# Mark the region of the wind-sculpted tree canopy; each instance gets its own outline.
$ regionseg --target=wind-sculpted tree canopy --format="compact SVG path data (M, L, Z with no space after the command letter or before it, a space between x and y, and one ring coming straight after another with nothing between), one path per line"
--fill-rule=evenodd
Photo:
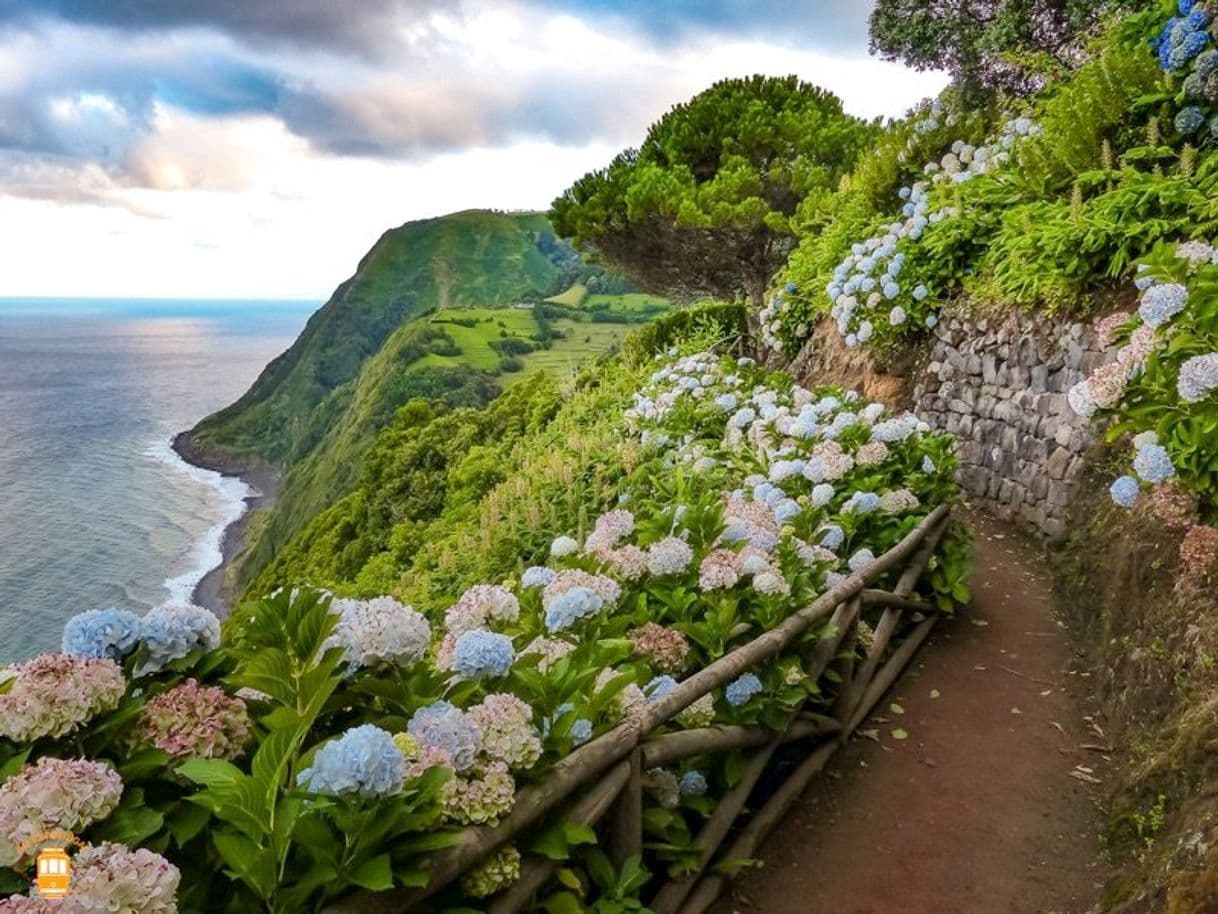
M1079 58L1084 42L1107 12L1129 5L1123 0L938 0L878 0L870 22L872 52L922 70L941 69L949 71L970 96L990 88L1024 91L1037 87L1037 76L1049 69L1070 65Z
M742 292L759 302L767 284L789 253L796 207L810 192L834 188L879 128L844 113L840 99L827 91L793 78L754 77L721 81L686 103L676 106L651 127L640 149L623 152L606 168L586 175L554 203L551 216L558 231L597 251L646 288L674 296L710 295L729 299Z

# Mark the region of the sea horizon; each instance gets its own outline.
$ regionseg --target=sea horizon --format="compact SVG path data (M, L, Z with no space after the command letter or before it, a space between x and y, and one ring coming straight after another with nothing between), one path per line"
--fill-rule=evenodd
M162 603L189 601L199 580L220 563L224 531L243 515L249 489L244 481L186 463L170 446L174 436L241 396L269 361L286 349L321 302L290 299L228 299L0 296L0 479L0 664L57 648L62 623L77 611L112 606L142 612Z

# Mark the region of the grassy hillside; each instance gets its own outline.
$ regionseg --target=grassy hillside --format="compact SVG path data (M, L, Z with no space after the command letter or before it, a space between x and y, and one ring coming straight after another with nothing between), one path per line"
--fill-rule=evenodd
M543 297L565 288L588 269L570 247L555 237L544 215L467 211L435 219L408 223L385 233L360 263L356 271L312 318L294 345L266 368L247 394L231 406L202 421L192 432L197 445L209 450L281 464L301 458L318 444L342 408L333 398L404 323L434 309L504 305L523 299Z
M638 445L619 439L616 421L640 378L654 370L648 358L674 338L697 333L716 339L737 335L744 325L741 306L711 305L700 309L676 311L630 336L611 368L598 363L572 383L560 384L554 373L533 372L484 408L451 408L417 399L402 407L376 438L363 461L358 480L347 495L309 521L289 542L284 543L250 586L250 595L267 593L282 585L305 581L347 594L400 593L411 597L453 593L480 576L501 576L513 568L522 550L531 554L545 550L550 522L575 526L608 503L614 480L634 461ZM622 325L582 324L594 332L619 332ZM557 347L534 354L555 358L562 350Z
M235 583L239 586L258 572L311 520L350 492L360 477L365 454L403 405L415 401L438 411L477 409L537 371L569 375L588 359L616 346L630 325L645 322L668 307L664 301L631 293L597 295L595 308L538 304L545 295L589 282L601 289L618 287L555 236L544 216L473 211L402 226L385 234L326 305L316 313L292 348L269 366L242 400L200 423L192 434L195 449L233 464L270 463L284 474L278 502L252 522Z

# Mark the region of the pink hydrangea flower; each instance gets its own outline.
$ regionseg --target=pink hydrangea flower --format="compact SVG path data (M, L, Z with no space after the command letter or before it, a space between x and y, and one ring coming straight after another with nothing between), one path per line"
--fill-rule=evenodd
M498 585L479 584L468 589L445 613L445 627L448 632L458 636L471 630L489 627L488 622L515 622L519 615L519 603L515 595L505 587Z
M176 687L150 699L143 710L135 729L135 741L160 749L177 758L197 757L235 759L241 756L251 735L251 723L244 700L229 695L220 688L200 686L193 678Z
M515 771L529 768L540 758L542 751L540 736L533 722L533 708L527 703L513 695L505 693L490 694L478 705L470 709L469 714L482 730L483 737L482 750L492 760L502 762Z
M1192 526L1185 535L1180 545L1181 583L1186 586L1199 586L1207 580L1218 561L1218 530L1211 526L1198 524Z
M693 552L689 545L677 537L669 536L649 547L647 554L648 569L653 575L660 576L682 573L689 566L693 559Z
M727 549L717 549L708 554L701 563L699 569L699 586L702 591L733 588L739 581L740 575L736 553Z
M19 846L33 836L56 828L76 832L108 816L118 806L123 790L122 779L116 771L105 764L84 759L62 759L43 757L0 784L0 864L10 865L20 858Z
M685 669L690 653L690 646L685 636L678 630L665 627L653 622L648 622L631 632L631 637L636 651L649 659L656 670L665 673L679 673Z
M1178 484L1169 481L1153 487L1146 496L1143 503L1147 510L1161 523L1170 529L1186 529L1193 524L1198 508L1197 497Z
M1121 311L1100 319L1095 323L1094 327L1099 345L1106 349L1112 346L1116 340L1116 333L1132 318L1132 313L1127 311Z
M538 669L543 673L548 671L558 659L568 654L575 649L575 645L561 638L550 638L538 636L521 652L522 656L530 654L540 654L541 658L538 664Z
M0 736L19 742L28 742L41 737L60 737L72 731L98 714L115 709L126 690L127 684L119 664L108 658L91 658L61 653L43 655L0 672L0 679L13 679L10 689L0 696Z
M1124 394L1128 380L1129 368L1119 361L1106 364L1095 370L1086 381L1087 387L1096 406L1103 409L1112 409L1119 404Z
M889 449L883 441L871 441L859 447L855 454L855 462L861 466L874 466L882 463L889 457Z
M176 894L180 880L180 871L165 858L147 849L132 850L120 844L104 843L86 848L74 857L69 908L64 911L79 914L177 914Z
M629 511L622 508L608 512L597 518L594 530L586 539L584 547L585 552L592 553L612 549L633 532L635 523L634 515Z
M511 810L515 800L515 782L504 762L491 762L482 770L471 776L455 776L446 781L441 790L441 800L446 819L464 825L479 824L494 825Z
M642 549L633 545L626 545L604 554L604 561L613 568L624 581L638 581L647 571L647 555Z

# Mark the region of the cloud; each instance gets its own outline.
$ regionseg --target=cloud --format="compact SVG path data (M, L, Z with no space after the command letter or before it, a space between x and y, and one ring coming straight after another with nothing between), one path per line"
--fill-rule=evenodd
M0 0L0 23L27 28L50 19L131 32L163 32L195 28L209 29L259 43L329 49L378 57L395 53L432 15L476 16L499 5L491 0L312 0L177 0L155 3L126 0ZM874 0L694 0L534 0L541 9L594 20L611 21L646 32L657 44L667 46L694 32L710 33L727 37L764 37L820 50L852 50L865 46L867 22Z
M866 56L864 31L869 4L834 1L781 5L775 0L352 0L175 0L0 0L0 248L6 252L3 293L325 295L387 225L468 207L543 208L572 181L638 140L664 111L721 78L760 73L798 76L836 92L857 115L895 114L945 84L942 75L913 73ZM73 276L53 266L65 248L73 251Z
M0 0L0 23L29 29L49 20L102 27L127 32L168 32L184 29L208 29L262 43L332 48L357 53L388 52L398 38L430 13L455 8L458 0L290 0L173 0L169 2L139 2L135 0Z
M706 33L729 38L765 38L786 45L797 44L807 49L838 52L857 51L867 46L867 25L875 0L806 0L800 3L789 0L644 0L539 0L544 6L569 12L627 21L645 31L660 45L675 44L692 33Z

